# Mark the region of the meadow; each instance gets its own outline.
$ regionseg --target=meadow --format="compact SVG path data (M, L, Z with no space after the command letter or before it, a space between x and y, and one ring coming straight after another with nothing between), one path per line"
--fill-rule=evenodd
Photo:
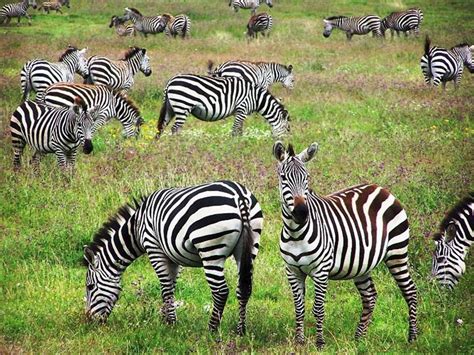
M353 338L361 310L359 295L351 281L330 282L326 299L325 352L373 352L474 353L474 258L467 259L467 273L453 292L445 292L429 279L433 244L429 239L446 212L469 191L474 190L474 77L466 70L458 91L449 83L446 92L425 86L419 65L425 33L430 35L434 44L447 48L462 42L474 43L473 1L338 0L334 1L274 0L274 8L260 7L274 17L274 28L269 38L260 38L247 44L244 33L250 11L231 12L226 0L143 1L71 0L71 7L61 15L48 15L29 9L33 16L32 25L0 27L0 276L0 353L56 353L60 352L157 353L315 352L315 321L310 312L314 293L312 285L307 285L306 308L306 346L295 345L293 303L278 245L281 224L279 194L270 127L260 115L247 118L242 137L230 138L232 118L211 124L189 117L180 136L171 136L169 127L158 142L153 137L167 79L178 73L205 73L208 59L218 63L230 59L272 61L293 65L296 81L292 92L274 84L270 91L282 99L291 116L291 134L282 139L300 151L316 140L321 146L317 158L308 165L313 190L322 195L363 182L373 182L389 188L407 210L411 232L409 253L412 275L418 287L420 335L415 343L407 344L407 306L389 272L381 265L373 275L379 297L367 336L357 343ZM121 297L106 325L87 324L84 315L85 269L81 264L83 249L107 218L133 197L166 187L189 185L228 178L246 185L258 197L265 217L260 252L255 263L254 291L248 306L247 336L237 337L238 304L234 293L238 278L234 261L228 259L226 275L231 291L219 334L207 333L211 297L202 269L184 269L177 285L178 323L171 327L160 321L160 285L146 257L132 264L124 274ZM100 54L117 59L130 45L147 48L154 74L146 78L140 72L130 93L146 122L138 139L123 139L118 121L109 122L94 138L94 151L89 157L79 153L76 174L70 179L58 170L53 154L42 160L40 176L35 176L28 162L32 151L25 151L21 173L13 172L9 125L10 115L20 103L19 71L26 60L38 57L56 61L68 44L89 48L88 55ZM356 36L348 43L343 32L335 30L329 39L322 36L322 19L326 16L376 14L382 17L395 10L419 6L425 12L420 37L378 40L368 36ZM173 40L161 35L120 39L108 26L111 15L122 15L124 7L132 5L146 14L186 13L193 21L190 40Z

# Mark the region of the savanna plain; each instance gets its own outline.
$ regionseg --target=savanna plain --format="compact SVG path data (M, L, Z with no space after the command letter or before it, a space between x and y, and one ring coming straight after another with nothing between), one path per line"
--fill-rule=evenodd
M407 344L407 307L392 277L383 265L372 275L379 295L369 333L359 342L352 340L361 310L360 296L351 281L330 282L326 300L326 352L375 352L474 353L474 265L472 257L467 259L467 273L453 292L445 292L429 279L433 244L429 239L446 212L461 197L473 190L474 154L474 77L466 70L458 91L449 83L446 92L425 86L419 66L425 34L429 34L434 44L448 48L462 42L474 43L474 6L472 1L346 1L274 0L274 8L260 7L274 17L274 28L270 36L247 43L244 33L250 11L231 12L226 0L146 1L71 0L71 7L61 15L48 15L29 9L33 15L32 26L0 26L0 346L0 352L56 353L99 352L123 353L162 352L176 353L265 352L316 352L314 320L310 311L314 294L312 285L307 285L306 346L294 345L294 308L278 245L281 226L279 194L270 127L260 115L247 118L242 137L230 138L232 118L211 124L189 117L180 136L171 136L169 128L158 142L153 137L167 79L178 73L206 73L208 59L218 63L232 58L293 64L296 81L292 92L275 84L270 90L280 98L291 114L291 133L282 139L300 151L316 140L321 146L317 158L308 164L312 190L323 195L361 182L372 182L389 188L407 210L411 231L409 254L411 270L419 292L419 338L414 344ZM191 185L221 179L237 180L252 190L261 203L265 219L260 251L254 267L254 291L248 306L247 336L237 337L238 305L235 295L237 276L234 260L228 259L226 275L231 291L219 333L209 334L207 328L211 297L202 269L184 269L177 285L178 323L171 327L160 321L160 285L146 257L132 264L124 274L122 295L106 325L88 324L84 316L85 270L81 263L83 248L109 216L132 198L160 188ZM62 175L52 154L42 161L39 176L35 176L28 162L32 151L25 151L23 171L14 173L8 120L21 101L19 74L23 63L36 57L56 61L68 44L89 48L88 54L119 58L130 45L147 48L154 74L147 78L139 73L129 96L140 109L146 122L138 139L123 139L118 121L105 125L93 139L94 151L90 156L79 154L74 178ZM425 12L420 37L375 39L370 36L356 36L348 43L343 33L335 30L329 39L322 36L322 18L329 16L376 14L380 16L417 5ZM108 26L111 15L121 15L125 6L137 7L143 14L186 13L193 23L190 40L174 40L161 36L119 38Z

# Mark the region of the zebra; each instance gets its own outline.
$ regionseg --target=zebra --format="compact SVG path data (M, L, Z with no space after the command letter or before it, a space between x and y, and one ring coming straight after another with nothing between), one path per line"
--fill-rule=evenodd
M162 25L161 16L152 16L146 17L141 14L137 9L133 8L125 8L124 19L132 21L134 25L136 30L142 33L146 38L148 34L154 34L159 33L163 31Z
M420 65L426 83L429 84L433 81L434 86L438 86L442 83L443 90L445 90L447 81L453 81L456 90L462 78L464 64L467 67L470 73L474 73L474 64L472 58L472 51L474 51L474 45L470 46L466 43L459 44L449 50L437 47L431 47L431 41L428 36L426 36L424 48L424 54L421 58Z
M249 20L247 26L247 32L246 34L248 38L258 38L258 32L261 32L263 36L269 36L269 33L272 27L273 21L272 17L266 13L261 13L253 16Z
M17 25L19 25L21 17L26 17L28 20L28 24L31 25L31 16L27 13L27 9L31 6L35 9L37 8L36 0L23 0L17 3L12 3L4 5L0 10L0 24L9 24L12 17L17 17L18 20Z
M309 176L305 164L314 157L318 149L317 143L312 144L300 154L296 154L291 143L286 150L282 142L276 142L273 147L273 153L278 162L278 173L283 225L280 241L281 254L286 263L286 273L293 295L296 317L296 341L300 343L304 342L304 309L305 279L309 275L315 286L315 300L312 312L316 319L316 343L319 349L324 346L323 327L325 294L329 280L353 279L362 299L363 310L355 335L356 339L364 335L371 320L377 294L370 273L376 265L383 261L396 281L408 305L409 311L409 341L415 341L417 334L417 298L416 287L409 274L407 249L409 238L409 228L405 210L390 192L379 186L365 184L351 187L327 196L319 196L308 188Z
M241 77L253 83L263 89L268 90L268 86L276 82L281 82L285 88L292 89L294 88L293 66L270 62L253 62L247 61L233 60L222 63L213 70L213 61L208 61L208 74L213 77L232 76Z
M340 29L346 33L347 40L351 40L351 39L354 34L361 35L365 35L372 31L373 37L382 37L383 35L381 29L381 20L378 16L370 15L359 17L355 17L337 16L329 17L323 20L324 24L324 29L323 36L327 38L330 36L333 29L335 27Z
M209 323L209 329L214 332L219 327L229 292L224 275L224 265L227 258L233 254L236 261L239 275L237 294L240 308L237 331L241 335L245 334L246 322L246 307L252 291L252 270L254 260L258 253L260 236L262 231L263 217L262 211L256 198L247 188L233 181L218 181L191 187L162 189L155 192L132 205L125 205L102 228L95 236L93 242L83 250L85 262L88 267L86 279L86 317L90 320L106 321L119 297L120 291L120 280L123 272L135 259L146 253L160 282L163 305L161 311L167 323L172 324L176 323L176 309L174 297L176 283L181 267L203 267L212 294L213 308Z
M110 28L114 27L117 34L118 35L122 37L131 36L136 36L135 26L132 24L124 25L125 20L121 17L116 16L112 16L110 24L109 23L109 28Z
M404 32L406 37L408 34L408 32L413 31L418 38L421 23L423 20L423 13L421 9L417 8L412 8L405 11L399 12L393 12L386 17L381 21L381 31L383 36L385 36L385 30L390 29L392 39L396 30L397 36L400 36L400 32Z
M174 17L168 14L164 14L161 16L162 24L162 28L166 35L174 38L178 36L184 39L190 35L191 23L189 17L183 14Z
M105 85L112 89L125 92L133 86L134 82L134 76L139 70L147 77L152 74L152 70L150 66L149 58L144 48L130 47L121 60L115 61L109 59L105 57L97 56L90 57L87 61L87 65L89 72L89 74L83 83Z
M466 266L464 261L471 245L474 243L474 192L471 192L468 196L459 201L447 214L440 224L439 231L432 236L437 248L433 254L432 263L432 276L438 281L441 286L451 290L455 287L461 277L465 272Z
M66 50L60 57L58 62L54 63L41 59L35 59L28 62L23 66L20 75L21 87L23 95L22 100L28 100L30 91L34 90L36 93L36 101L41 101L46 88L55 83L62 82L73 82L75 72L86 78L89 73L86 62L85 55L87 48L80 50L73 46L69 46Z
M233 7L234 11L237 12L239 8L246 9L251 9L252 16L253 15L255 15L257 9L260 5L260 4L264 2L271 8L273 7L273 1L271 0L229 0L229 7Z
M189 74L175 75L169 80L165 89L164 100L157 126L158 131L156 137L159 138L167 124L176 116L176 120L172 128L172 134L179 133L189 114L193 114L197 118L204 121L216 121L227 117L235 114L235 119L232 132L233 136L242 135L243 125L246 116L256 111L263 115L272 127L273 135L279 136L289 131L289 115L281 103L268 92L239 77L224 77L216 78Z
M137 107L127 98L121 92L115 92L111 89L102 85L92 85L64 83L60 83L50 86L46 91L44 97L44 102L50 106L59 107L65 107L72 106L76 97L79 97L90 107L96 106L98 110L98 114L93 127L93 133L111 118L115 117L120 121L124 129L123 135L126 137L138 136L140 131L140 127L144 122Z
M62 9L62 5L60 2L56 1L48 2L50 1L45 1L38 7L38 11L40 11L42 9L49 14L51 10L55 10L57 14L57 12L58 12L62 14L61 7Z
M78 147L82 145L84 154L89 154L93 151L92 138L93 119L97 111L95 107L87 108L82 100L76 97L73 107L68 108L54 108L41 103L30 101L23 102L11 116L10 127L14 156L13 163L15 171L21 168L21 156L26 145L30 145L35 151L32 160L35 172L39 171L39 163L42 155L53 152L56 156L58 165L63 171L69 168L73 171Z

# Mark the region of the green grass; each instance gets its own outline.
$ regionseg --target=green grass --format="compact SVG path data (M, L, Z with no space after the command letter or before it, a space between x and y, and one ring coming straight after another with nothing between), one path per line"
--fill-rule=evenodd
M419 293L419 339L413 344L407 344L407 308L394 281L383 265L373 273L379 296L372 325L362 342L352 340L362 304L352 282L330 282L326 306L325 332L328 352L376 352L473 353L474 264L469 257L466 274L454 292L446 293L428 280L433 244L424 237L435 231L446 210L473 188L474 82L467 70L457 93L449 84L446 93L425 87L419 67L424 34L429 33L434 43L447 48L464 41L474 43L472 9L468 1L356 1L318 2L305 0L277 1L270 11L276 22L271 38L247 43L243 35L249 11L230 12L225 0L132 2L147 15L164 12L187 13L194 22L190 41L170 40L161 35L118 39L108 25L110 16L122 13L127 1L75 0L64 15L34 13L32 25L0 27L2 52L0 66L0 352L170 352L316 352L314 320L310 312L314 287L308 285L306 325L307 345L298 348L293 342L294 314L291 293L284 274L284 264L279 254L280 208L270 128L262 118L254 115L246 121L243 138L229 139L233 119L209 124L190 117L179 137L171 137L168 129L158 143L153 138L165 83L174 73L205 73L208 58L217 63L234 58L290 63L295 67L296 87L291 93L277 85L271 89L286 105L292 117L291 136L284 138L300 150L317 140L321 150L309 167L312 188L322 195L360 182L372 182L388 187L406 208L411 226L410 262ZM160 321L160 287L146 256L133 264L124 275L122 295L106 326L88 325L83 317L85 272L80 262L83 248L106 219L133 196L165 187L190 185L219 179L234 179L253 190L263 208L265 224L255 270L254 292L248 307L248 335L239 339L234 331L238 318L238 305L234 294L237 278L235 264L229 259L226 276L232 291L219 334L209 335L207 327L211 297L201 269L184 269L177 287L177 299L184 303L178 310L178 323L171 328ZM53 155L42 160L40 176L34 176L28 163L31 151L25 152L23 172L13 173L11 145L8 131L9 117L20 102L19 72L24 62L36 56L56 60L68 44L89 48L89 55L100 54L117 59L130 44L148 48L154 73L149 79L139 74L130 96L138 104L146 121L141 138L122 140L120 124L113 122L102 129L94 139L94 154L78 157L77 172L73 180L60 175ZM425 14L421 37L380 41L364 35L347 44L344 33L335 31L328 40L322 37L322 17L333 15L383 14L413 6L420 6ZM454 324L457 318L465 320L461 327Z

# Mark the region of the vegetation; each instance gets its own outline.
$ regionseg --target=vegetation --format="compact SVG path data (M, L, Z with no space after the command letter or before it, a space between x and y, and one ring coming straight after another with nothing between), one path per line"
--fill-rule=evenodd
M296 77L295 89L290 92L275 84L271 89L286 105L292 117L291 135L284 138L299 150L316 141L321 144L318 158L309 165L312 189L323 195L362 182L373 182L388 187L406 208L411 226L410 262L419 293L419 339L413 344L407 344L407 307L393 279L382 265L373 277L379 294L372 324L364 340L355 343L353 336L361 309L360 299L352 282L330 282L326 306L325 332L328 352L376 352L473 353L474 265L472 256L467 262L467 273L454 292L446 293L429 280L432 244L426 237L435 231L446 210L474 187L472 178L474 169L473 79L467 70L457 93L449 83L447 91L425 87L419 66L423 37L429 32L434 44L447 47L466 41L473 44L474 20L466 2L438 1L376 1L344 0L331 2L302 0L274 1L274 9L259 8L272 14L275 26L271 36L247 43L244 33L249 11L232 12L224 0L153 1L135 0L132 5L146 14L187 13L192 21L192 37L185 41L168 39L163 35L119 39L108 26L111 15L121 14L128 1L74 0L62 15L34 12L32 25L2 27L0 70L0 352L190 352L315 352L314 321L310 311L313 287L308 285L306 324L307 345L298 348L294 343L294 313L291 293L284 274L284 263L279 254L280 206L269 125L260 116L248 117L242 137L230 139L232 119L209 124L190 117L180 136L172 137L169 128L158 142L153 139L166 81L176 73L205 73L208 59L218 62L236 58L293 64ZM248 307L248 334L241 338L234 335L239 313L234 291L229 299L219 334L209 335L207 327L211 297L201 269L184 269L177 285L178 323L172 327L160 322L160 287L146 256L133 264L124 275L122 296L106 325L86 324L84 315L85 269L81 266L82 250L105 220L133 196L165 187L189 185L219 179L232 179L243 183L256 194L264 210L265 224L255 270L254 291ZM140 139L122 139L120 125L115 120L103 128L94 139L94 152L89 156L79 155L76 174L72 179L61 174L52 155L42 160L40 176L34 176L28 162L31 151L25 151L23 171L13 173L11 144L8 129L10 115L20 103L19 72L25 61L39 56L55 61L68 44L89 48L89 55L100 54L117 59L129 45L147 47L154 73L147 78L139 74L130 96L140 108L146 121ZM328 40L322 37L322 17L334 15L385 14L417 5L425 12L421 38L374 39L369 36L356 36L349 44L337 29ZM234 262L229 259L227 278L233 292L238 278ZM458 318L464 321L462 326L455 325Z

